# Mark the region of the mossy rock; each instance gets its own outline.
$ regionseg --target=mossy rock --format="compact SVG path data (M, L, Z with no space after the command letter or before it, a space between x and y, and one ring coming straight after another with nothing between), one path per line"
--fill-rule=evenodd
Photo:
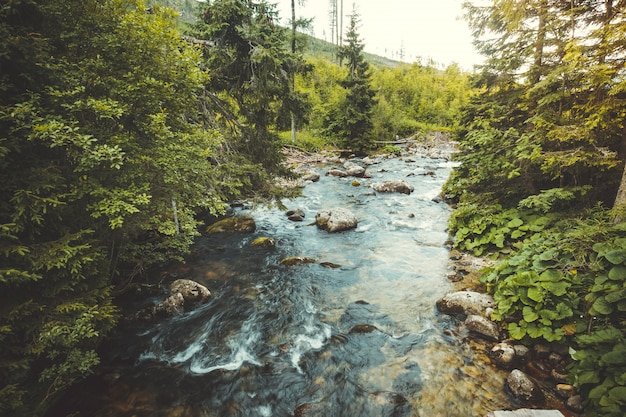
M289 257L282 260L281 260L280 264L282 265L289 266L293 266L309 264L317 262L315 260L315 259L308 257L297 256L295 257Z
M228 232L235 233L253 233L256 229L256 225L255 221L251 217L245 216L239 217L230 217L220 220L213 224L209 226L205 230L207 234L222 233Z
M258 237L251 242L251 246L255 247L266 248L272 248L276 246L276 243L275 239L268 237Z

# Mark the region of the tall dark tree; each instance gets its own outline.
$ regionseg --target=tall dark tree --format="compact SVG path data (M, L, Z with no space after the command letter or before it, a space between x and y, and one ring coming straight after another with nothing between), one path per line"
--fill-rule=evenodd
M195 29L194 36L211 42L211 46L205 49L205 57L211 76L208 89L220 95L218 106L235 129L237 139L233 146L248 156L252 162L261 164L270 169L277 168L280 157L276 132L282 111L299 113L298 102L291 93L291 74L297 66L298 56L292 53L284 46L288 44L287 30L277 24L278 17L275 6L264 1L236 0L215 0L203 9L202 21Z
M363 151L371 148L373 139L372 132L372 112L375 101L375 93L371 85L371 75L369 63L365 61L363 50L364 46L357 31L358 27L359 17L354 10L350 18L350 25L346 33L346 45L340 48L338 52L339 57L346 60L347 75L340 83L347 91L345 102L338 108L331 109L327 117L328 121L327 133L338 138L342 146L346 146L358 151Z

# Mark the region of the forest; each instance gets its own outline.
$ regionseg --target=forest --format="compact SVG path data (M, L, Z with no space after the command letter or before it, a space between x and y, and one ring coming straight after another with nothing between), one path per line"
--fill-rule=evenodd
M222 0L196 4L132 0L13 0L0 9L0 414L40 416L71 386L96 371L100 360L98 349L122 319L115 299L134 283L146 280L146 271L172 260L182 260L191 248L204 220L224 213L234 199L279 199L283 192L271 183L275 175L288 175L281 163L283 145L307 150L346 149L359 153L396 151L386 141L438 131L448 132L459 141L458 166L443 191L455 209L449 225L455 248L499 261L480 278L498 303L494 314L515 340L566 344L574 360L568 377L584 396L586 416L622 416L626 407L626 183L623 177L626 154L625 0L505 0L465 3L466 17L486 62L470 74L453 65L446 67L370 60L364 55L357 12L346 22L344 46L330 45L330 57L310 48L316 42L305 35L307 19L292 19L291 28L280 27L275 6L266 0Z

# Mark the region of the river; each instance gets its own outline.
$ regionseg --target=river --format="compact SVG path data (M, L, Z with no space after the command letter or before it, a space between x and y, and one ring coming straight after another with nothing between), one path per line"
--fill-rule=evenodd
M76 411L80 416L249 417L316 416L338 417L429 416L482 416L489 411L511 407L502 388L505 375L489 366L485 355L477 354L452 319L435 311L435 301L453 288L447 277L449 269L446 226L451 210L445 203L433 202L454 165L446 158L433 158L412 154L397 158L382 158L366 169L371 178L341 178L324 175L329 166L315 167L322 175L320 181L305 186L302 197L283 201L288 209L302 208L306 216L304 222L291 222L279 207L260 206L237 208L234 214L250 214L258 226L253 234L219 234L200 237L179 277L193 279L209 287L213 295L207 303L183 315L161 321L143 330L124 333L110 346L107 370L83 383L64 402L65 412ZM330 234L311 225L318 210L333 207L349 208L359 220L357 229ZM378 181L402 179L415 187L411 195L374 192L369 186ZM280 264L281 259L294 256L311 257L316 263L288 267ZM250 246L250 242L261 235L275 239L276 248L267 249Z

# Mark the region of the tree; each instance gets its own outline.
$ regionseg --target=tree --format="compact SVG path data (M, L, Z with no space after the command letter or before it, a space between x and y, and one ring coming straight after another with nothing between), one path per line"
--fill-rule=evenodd
M347 90L346 99L339 108L332 108L327 116L328 122L327 134L336 136L340 141L342 146L348 146L360 152L371 148L373 139L371 135L372 125L372 110L375 103L375 93L371 86L370 79L371 75L369 65L365 60L363 53L364 46L360 39L357 31L358 23L358 14L354 10L350 18L350 25L346 33L346 40L347 44L339 49L338 56L342 59L346 59L347 76L340 82L341 86Z
M264 1L232 0L217 0L204 7L201 21L194 29L194 36L211 41L212 46L204 51L205 62L211 74L207 87L213 93L223 116L230 121L237 138L232 146L244 154L254 163L261 164L268 169L277 169L280 158L276 133L282 113L294 112L298 118L305 110L302 99L291 93L291 74L298 66L300 57L289 52L284 46L288 44L287 31L275 23L278 17L274 6Z
M208 78L201 66L200 50L184 41L177 29L173 12L155 6L149 15L142 2L130 0L71 0L60 2L25 0L8 3L0 14L0 66L0 244L0 413L21 416L40 416L66 387L90 374L99 361L96 349L117 321L112 294L153 264L185 255L198 232L196 214L201 211L221 212L226 198L239 190L241 180L225 181L231 173L213 162L222 137L198 109Z

